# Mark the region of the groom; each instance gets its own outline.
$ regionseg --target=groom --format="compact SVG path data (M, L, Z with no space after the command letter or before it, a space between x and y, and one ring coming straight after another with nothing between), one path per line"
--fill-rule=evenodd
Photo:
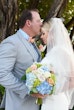
M5 92L3 100L1 104L1 107L5 107L5 110L38 110L39 108L39 106L35 104L36 98L43 98L45 97L40 94L32 94L32 96L28 94L28 89L25 84L25 83L21 81L21 78L25 72L28 67L33 64L33 62L37 61L37 62L41 60L40 54L34 42L33 44L33 40L34 41L33 37L39 34L40 34L41 25L42 25L40 16L37 10L24 10L20 18L19 23L19 29L14 35L10 36L6 39L0 44L0 84L5 87Z

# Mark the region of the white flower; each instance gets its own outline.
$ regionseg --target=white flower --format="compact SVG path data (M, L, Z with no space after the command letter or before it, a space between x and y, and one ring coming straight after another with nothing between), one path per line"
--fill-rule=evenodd
M45 76L39 73L40 74L36 74L36 75L41 82L45 81L46 77L45 79Z
M51 73L47 72L45 72L44 75L46 79L49 77L51 77Z

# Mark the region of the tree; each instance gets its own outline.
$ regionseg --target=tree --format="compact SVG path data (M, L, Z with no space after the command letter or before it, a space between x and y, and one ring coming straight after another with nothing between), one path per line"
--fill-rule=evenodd
M68 2L68 0L54 0L54 1L50 9L48 14L44 20L44 22L48 21L51 17L61 17L62 12L66 6Z
M38 8L39 0L30 0L28 8L30 9L37 8Z
M49 12L44 20L44 22L50 21L49 20L50 18L55 17L63 17L62 13L63 13L65 9L69 2L69 0L54 0L54 1L49 11ZM72 40L74 33L74 16L71 18L70 19L68 22L67 24L66 22L66 28L70 30L70 39ZM74 2L73 1L73 3L74 3ZM71 30L71 28L72 28L72 29Z
M65 21L65 24L68 24L72 18L74 14L74 9L73 4L74 6L74 1L72 0L46 0L48 1L44 0L17 0L19 1L15 0L0 0L0 16L1 14L0 19L0 40L2 40L15 32L15 28L17 30L16 24L22 10L27 8L28 9L34 8L38 8L40 12L41 17L46 21L46 20L56 16L57 17L64 17ZM71 25L69 26L73 28L73 26ZM72 14L70 13L68 12L72 12ZM66 11L64 10L67 9ZM70 29L69 27L68 29Z
M1 14L0 19L0 41L7 37L13 33L15 24L14 25L15 21L15 17L17 10L17 0L0 0L0 16Z

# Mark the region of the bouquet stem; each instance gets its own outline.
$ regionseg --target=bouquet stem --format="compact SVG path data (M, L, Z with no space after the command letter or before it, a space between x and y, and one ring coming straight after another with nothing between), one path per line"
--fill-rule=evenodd
M41 105L42 104L42 100L43 99L39 98L36 100L36 104Z

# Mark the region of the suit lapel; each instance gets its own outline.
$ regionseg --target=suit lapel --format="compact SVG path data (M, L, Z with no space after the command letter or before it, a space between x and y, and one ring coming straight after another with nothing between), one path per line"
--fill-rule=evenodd
M18 36L28 51L32 57L35 62L35 58L33 52L33 51L28 41L22 36L21 35L21 34L18 30L17 32ZM37 48L36 44L33 45L35 45L39 55L40 57L40 53Z

